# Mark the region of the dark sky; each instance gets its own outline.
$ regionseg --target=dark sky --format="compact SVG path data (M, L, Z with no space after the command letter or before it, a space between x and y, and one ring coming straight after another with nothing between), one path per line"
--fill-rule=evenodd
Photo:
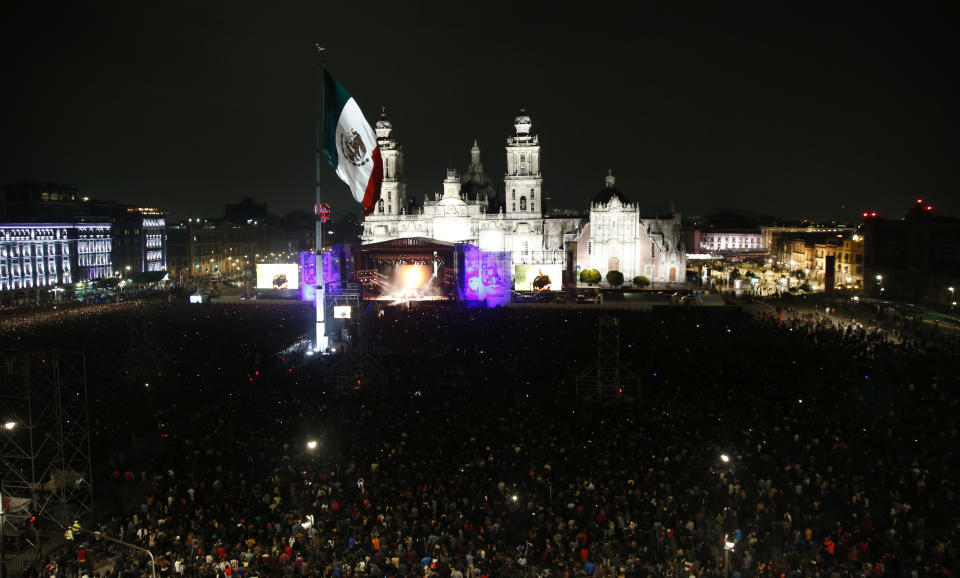
M612 168L619 188L646 212L664 211L673 199L685 215L734 210L787 217L850 220L866 208L899 218L917 194L933 200L940 214L960 215L957 164L956 17L952 3L812 2L578 2L575 10L560 2L394 2L141 2L7 3L3 20L2 184L33 180L64 182L100 198L157 206L176 216L221 216L223 205L251 195L277 214L313 207L316 41L328 47L327 68L355 97L371 123L385 105L405 151L409 193L419 197L439 191L448 165L465 171L473 139L479 140L486 172L502 184L505 139L520 108L526 108L542 141L544 188L557 208L585 208ZM324 169L325 197L338 213L358 209L345 186Z

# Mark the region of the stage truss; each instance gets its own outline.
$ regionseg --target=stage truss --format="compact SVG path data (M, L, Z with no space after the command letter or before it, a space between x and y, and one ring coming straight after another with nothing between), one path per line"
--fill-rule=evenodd
M13 499L21 504L17 510L8 511L5 517L8 524L20 521L32 513L43 519L52 520L60 527L65 526L92 510L93 504L89 422L88 418L84 355L80 352L0 350L0 421L0 462L4 500Z

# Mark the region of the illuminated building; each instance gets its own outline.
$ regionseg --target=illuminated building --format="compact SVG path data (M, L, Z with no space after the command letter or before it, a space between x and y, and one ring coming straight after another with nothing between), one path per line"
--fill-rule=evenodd
M4 291L47 287L112 276L111 223L0 223L0 290Z
M591 203L588 223L584 225L577 242L577 264L580 269L595 269L603 273L610 271L620 271L627 281L639 275L645 276L652 281L665 282L685 281L686 253L681 240L681 216L675 211L665 217L645 218L640 216L638 205L632 202L614 187L616 178L610 173L605 180L605 188L595 195Z
M5 223L29 223L41 226L48 223L66 226L72 238L82 242L76 248L79 261L75 264L83 270L71 275L74 280L102 278L116 274L125 275L166 270L167 246L165 219L160 211L154 208L133 207L110 201L99 201L81 193L73 187L49 183L24 183L4 186L3 214ZM105 249L113 253L108 257L103 254Z
M167 267L167 239L165 218L157 208L125 207L123 211L113 212L116 224L115 230L114 255L118 273L124 274L165 271Z
M252 273L259 256L264 254L264 227L257 222L246 223L220 222L203 219L190 219L169 226L169 272L180 281L189 278L213 276L228 278L239 278ZM273 260L289 261L295 257L295 252L276 257Z
M717 253L747 251L759 251L764 249L762 236L758 231L754 232L716 231L702 232L700 236L699 250L703 252L712 252Z
M495 188L484 173L477 144L472 147L470 165L463 179L455 169L448 169L441 191L417 203L408 197L403 181L403 157L392 133L393 128L384 113L377 124L378 142L384 155L385 171L381 199L373 213L364 219L361 241L364 245L406 238L421 238L450 243L464 243L478 247L481 251L509 253L515 281L525 279L529 270L535 274L541 268L575 274L574 269L596 268L601 274L618 269L628 280L637 275L646 275L655 282L684 281L686 254L680 236L680 215L676 211L665 217L641 218L638 207L613 188L614 177L608 174L606 188L593 199L588 216L544 217L540 137L533 133L530 116L523 110L514 119L514 132L506 141L506 172L502 199L497 198Z
M864 239L862 234L847 235L842 239L838 239L839 243L833 243L822 247L818 244L818 250L817 269L818 273L825 270L827 266L826 256L833 252L835 267L835 285L851 289L859 289L864 287ZM823 257L819 257L822 251Z

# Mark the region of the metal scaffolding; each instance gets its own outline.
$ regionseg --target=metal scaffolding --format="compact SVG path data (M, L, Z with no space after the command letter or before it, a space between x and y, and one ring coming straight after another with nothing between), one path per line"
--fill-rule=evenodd
M326 302L328 311L333 311L334 306L350 306L352 314L351 319L343 319L340 339L344 344L344 348L339 357L329 366L324 375L325 385L334 393L342 394L354 392L373 391L382 391L386 382L386 370L368 354L369 343L364 338L364 326L362 308L362 290L359 283L342 282L333 290L326 291Z
M91 457L84 356L81 352L0 350L0 464L4 497L20 504L18 511L8 511L5 517L8 526L32 514L44 519L53 520L60 526L68 525L93 508Z
M639 400L641 389L641 380L639 376L620 362L620 331L619 318L605 315L599 318L598 339L598 359L577 377L576 386L578 396L603 401L610 401L620 399Z

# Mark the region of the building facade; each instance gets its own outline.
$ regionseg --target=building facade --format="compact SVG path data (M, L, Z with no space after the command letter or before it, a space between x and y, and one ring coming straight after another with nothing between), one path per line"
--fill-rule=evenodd
M112 276L111 223L0 223L0 291L4 291L50 287Z
M605 189L593 198L588 217L545 217L543 211L543 179L539 136L533 133L530 116L522 110L514 120L514 133L505 140L506 169L502 199L496 197L496 189L483 171L479 147L474 142L469 168L463 180L455 169L448 169L440 192L418 204L408 203L402 182L403 156L399 153L385 157L384 191L376 210L364 219L361 242L368 244L408 237L421 237L447 242L472 244L484 251L510 252L514 266L562 265L566 271L594 268L603 274L612 270L620 271L626 279L645 274L653 281L676 282L685 280L686 254L680 235L680 214L674 211L667 217L642 218L638 207L613 187L615 180L612 174L607 176ZM392 133L392 125L382 114L377 129L381 150L400 151Z

